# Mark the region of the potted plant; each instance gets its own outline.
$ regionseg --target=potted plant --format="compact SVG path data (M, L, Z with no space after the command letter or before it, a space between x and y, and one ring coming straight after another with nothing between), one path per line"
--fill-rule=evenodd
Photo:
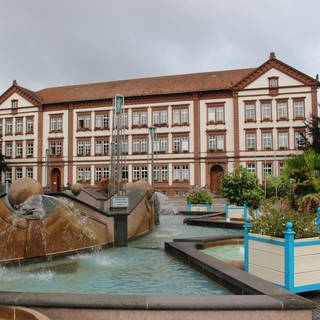
M272 210L271 212L249 222L245 226L245 271L272 282L292 292L300 292L316 290L320 290L320 277L319 266L320 256L319 221L320 209L318 209L318 214L302 214L298 212L290 212L282 213L276 210Z
M188 207L189 211L210 211L211 207L213 203L213 197L209 191L205 188L194 188L187 194L186 199L188 203Z

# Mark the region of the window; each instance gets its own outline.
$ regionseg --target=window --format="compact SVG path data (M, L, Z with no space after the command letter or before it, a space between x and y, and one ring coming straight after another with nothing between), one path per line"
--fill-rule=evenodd
M247 132L249 133L246 133L246 140L247 146L247 150L255 150L256 148L256 133L251 132Z
M62 132L63 128L63 115L61 114L53 114L55 115L50 115L50 132Z
M160 113L160 124L162 125L166 125L168 121L168 111L166 110L162 110Z
M147 127L147 111L134 111L133 114L133 122L132 120L133 127Z
M147 166L144 166L140 167L137 166L133 167L133 181L140 180L140 179L145 180L149 179L148 178L148 170Z
M49 145L50 151L50 156L54 157L58 157L62 156L62 141L51 141Z
M140 178L140 168L138 167L133 167L133 181L139 180Z
M288 149L289 145L288 136L288 132L279 132L278 135L278 145L280 150L283 150Z
M12 156L12 144L11 142L9 143L5 143L5 156L9 158L13 157Z
M33 153L34 147L33 142L27 142L27 157L33 157Z
M209 151L222 151L225 149L224 146L225 136L221 134L210 134L209 137L209 142L208 140L209 147Z
M22 142L16 142L16 158L22 158L23 154L23 146Z
M91 141L89 140L79 140L78 143L78 156L90 156L91 150Z
M2 137L3 133L3 121L4 120L0 119L0 137Z
M90 181L91 179L91 169L90 167L86 167L84 168L80 167L78 168L77 169L77 181Z
M224 123L224 106L218 105L216 106L209 106L208 109L208 123Z
M95 181L102 181L100 180L105 179L109 177L109 167L96 167L95 170Z
M15 179L19 179L22 178L22 168L18 167L17 169L16 167L15 174Z
M177 182L178 181L182 181L189 180L189 166L187 165L175 165L173 168L173 180Z
M5 173L5 181L12 182L12 168L8 168L6 172Z
M295 149L302 150L300 149L304 149L305 143L306 142L305 139L305 132L302 128L301 130L296 130L295 133Z
M185 165L183 166L182 167L182 180L189 180L189 166Z
M168 151L168 137L162 136L164 137L160 137L158 136L154 141L154 152L161 153L167 153Z
M262 132L262 149L264 150L268 150L272 149L272 132Z
M16 100L11 100L11 105L12 109L17 109L18 107L18 100L14 99Z
M108 129L109 125L109 114L107 113L96 113L95 116L95 128L98 129Z
M279 171L280 175L281 173L284 168L284 162L279 162Z
M252 173L256 173L256 164L254 163L249 163L248 162L247 167L248 172Z
M96 140L95 149L95 154L98 155L105 155L109 154L109 140L102 139L104 140L98 139L100 140Z
M188 152L189 150L189 137L187 136L176 136L174 137L173 138L173 152L177 153L178 152Z
M126 167L122 167L121 171L122 173L121 172L122 176L122 180L123 180L127 181L128 179L129 174L128 173L128 168Z
M167 181L168 179L168 166L161 166L161 180L163 181Z
M245 105L245 121L248 122L255 121L256 119L255 102L246 102Z
M153 176L153 180L157 182L164 182L168 181L168 166L164 165L162 166L155 166L154 169Z
M272 88L278 88L279 85L278 81L278 77L271 77L267 80L269 80L269 87Z
M182 109L173 109L173 125L187 125L189 122L189 112L188 108L184 108Z
M281 101L277 103L277 112L278 120L287 120L288 118L288 114L287 101Z
M167 125L167 120L168 114L167 110L154 110L152 113L152 117L153 121L152 121L154 126L163 126Z
M26 122L27 120L27 129L26 127L27 132L25 133L33 133L33 117L27 117Z
M272 109L271 102L262 102L261 105L261 121L268 121L272 120Z
M294 119L303 119L305 118L304 109L304 100L295 100L293 101L294 113Z
M6 135L12 135L13 133L13 126L12 119L6 119Z
M141 153L147 153L148 151L148 138L144 137L140 137L138 138L133 138L133 152L134 154Z
M23 132L23 118L16 118L16 134L22 134Z
M180 171L180 166L174 166L173 171L173 180L175 181L179 181L181 180Z
M78 130L90 130L91 128L91 115L90 113L88 114L78 114Z
M268 176L272 175L273 170L272 169L272 163L264 163L263 166L263 180L265 181Z
M148 178L148 170L146 166L142 167L141 168L141 179L143 180L147 180Z
M26 177L29 178L33 178L33 168L31 167L27 167L26 170Z

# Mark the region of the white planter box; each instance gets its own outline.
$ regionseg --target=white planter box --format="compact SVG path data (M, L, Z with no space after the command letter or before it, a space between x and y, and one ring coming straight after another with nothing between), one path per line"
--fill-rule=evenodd
M300 292L316 290L320 289L320 238L308 238L295 240L293 231L288 227L285 233L285 238L278 238L249 233L247 229L245 231L245 271L276 284L287 289L292 292Z

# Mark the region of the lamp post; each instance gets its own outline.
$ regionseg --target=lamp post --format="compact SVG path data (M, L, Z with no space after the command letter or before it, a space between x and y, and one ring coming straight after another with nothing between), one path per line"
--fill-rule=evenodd
M50 150L48 149L45 150L46 168L46 189L45 187L46 192L49 192L50 191L49 182L49 162Z
M150 127L149 128L149 132L151 139L151 184L153 188L154 182L154 142L156 134L156 127L152 126Z
M120 156L121 156L120 152L120 148L122 148L122 142L120 138L121 117L121 113L124 103L124 96L122 95L116 95L114 98L114 111L116 115L116 121L117 119L116 126L116 143L117 151L116 149L117 154L117 158L116 173L117 173L116 180L116 194L119 195L120 193Z

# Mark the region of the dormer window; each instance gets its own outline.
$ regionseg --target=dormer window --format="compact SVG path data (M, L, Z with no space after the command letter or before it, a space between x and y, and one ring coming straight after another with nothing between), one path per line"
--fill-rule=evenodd
M271 96L275 96L278 95L279 89L279 78L277 77L270 77L268 78L269 82L269 93Z
M17 109L18 107L18 100L11 100L11 103L12 109Z
M269 80L269 87L272 88L278 88L279 84L278 83L278 77L270 77Z

